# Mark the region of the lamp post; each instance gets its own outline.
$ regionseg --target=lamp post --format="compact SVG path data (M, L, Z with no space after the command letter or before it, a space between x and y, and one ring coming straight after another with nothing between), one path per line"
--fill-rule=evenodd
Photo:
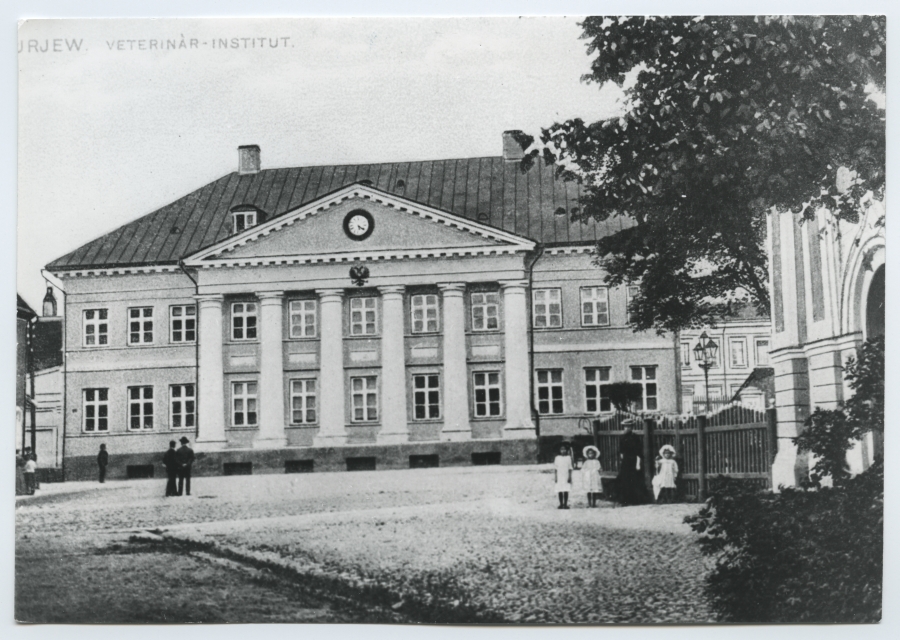
M708 337L705 331L700 336L698 342L693 349L696 360L704 372L706 397L706 412L709 413L710 407L708 372L710 368L716 364L716 360L718 345Z

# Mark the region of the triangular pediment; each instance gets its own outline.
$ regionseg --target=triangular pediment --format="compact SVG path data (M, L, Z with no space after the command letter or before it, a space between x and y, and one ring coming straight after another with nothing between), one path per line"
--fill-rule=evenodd
M376 255L446 255L491 252L527 251L535 247L531 240L396 196L365 185L352 185L332 194L252 228L196 253L185 261L188 265L249 263L301 258L326 257L343 260ZM362 239L356 239L346 222L361 213L371 227Z

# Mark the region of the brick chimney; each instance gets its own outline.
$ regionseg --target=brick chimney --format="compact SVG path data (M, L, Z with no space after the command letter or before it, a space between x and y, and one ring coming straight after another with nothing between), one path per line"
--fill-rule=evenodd
M522 133L520 130L503 131L503 157L504 161L515 162L521 161L524 156L524 152L522 148L516 140L515 136Z
M255 145L238 146L239 156L239 174L254 174L259 172L261 167L260 158L260 147Z

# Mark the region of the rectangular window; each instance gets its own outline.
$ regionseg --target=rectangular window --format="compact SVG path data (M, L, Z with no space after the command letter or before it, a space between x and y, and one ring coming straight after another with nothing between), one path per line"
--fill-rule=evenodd
M439 330L438 313L438 296L435 294L425 294L421 295L413 295L411 298L410 308L411 312L411 327L413 333L437 332Z
M539 413L543 415L561 414L564 412L562 370L536 370L536 377L537 407Z
M290 381L291 407L291 420L292 424L313 424L317 422L316 379L297 379Z
M196 400L195 385L191 384L186 384L182 385L170 385L170 428L190 428L195 426L196 406Z
M440 383L438 374L422 374L413 376L413 397L414 419L418 420L437 419L441 417L440 410L441 401L440 398Z
M366 376L364 377L352 377L351 379L353 422L369 422L378 420L377 376Z
M608 287L586 287L581 289L581 304L582 326L609 326Z
M587 413L598 413L611 412L613 409L608 393L608 386L611 376L611 367L595 367L585 369L585 387L586 409Z
M475 417L496 417L500 416L502 412L501 399L500 376L499 372L476 372L474 375Z
M257 337L257 318L258 308L256 303L252 302L241 302L232 304L232 340L255 340Z
M635 314L631 310L632 303L638 296L640 292L640 286L633 285L626 288L626 307L628 315L628 320L629 324L635 324Z
M472 329L475 331L491 331L499 329L499 294L496 292L473 292L471 295L472 317Z
M756 361L756 366L765 366L769 365L769 340L758 340L755 341Z
M747 355L747 344L745 338L731 338L729 341L730 365L733 368L745 368L748 366Z
M234 426L256 426L258 423L258 387L257 382L232 382L232 422Z
M312 338L317 336L317 304L316 300L294 300L289 303L290 326L290 338Z
M85 432L104 432L108 431L108 388L89 388L83 390L83 428Z
M642 394L640 410L651 411L656 411L658 407L657 397L656 366L631 366L631 381L640 384L642 388Z
M196 341L196 305L181 305L170 307L170 316L171 338L171 343L190 343Z
M108 344L108 309L86 309L83 313L83 346L96 346Z
M129 344L149 344L153 343L153 307L129 308Z
M685 369L690 369L691 367L692 348L690 342L680 342L680 353L681 367Z
M234 233L238 233L246 229L248 229L256 225L256 211L250 211L248 212L237 212L233 214L234 226Z
M141 386L139 387L128 387L129 415L129 426L130 430L152 429L154 416L153 390L153 386Z
M562 326L561 289L537 289L533 291L533 322L535 328L549 328Z
M350 299L350 321L351 335L373 335L377 333L376 312L376 298L372 297L355 297Z

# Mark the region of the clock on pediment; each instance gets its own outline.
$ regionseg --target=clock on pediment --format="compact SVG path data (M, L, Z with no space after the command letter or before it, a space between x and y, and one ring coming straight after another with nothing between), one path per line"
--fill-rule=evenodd
M369 212L362 209L358 209L350 212L345 216L343 223L343 228L345 233L350 239L360 241L364 240L372 234L375 224L373 217Z

